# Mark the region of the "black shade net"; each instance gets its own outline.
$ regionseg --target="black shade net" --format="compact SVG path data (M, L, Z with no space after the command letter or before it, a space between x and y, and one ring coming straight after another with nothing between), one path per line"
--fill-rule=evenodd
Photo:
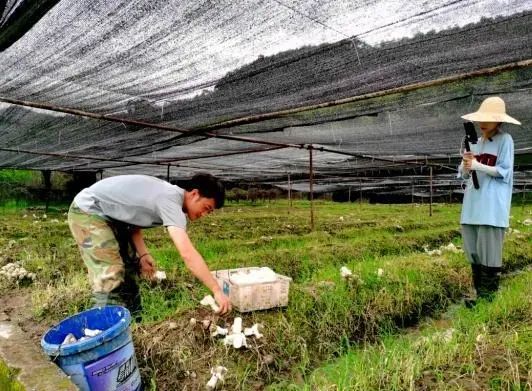
M405 175L427 176L429 165L441 184L457 185L451 173L459 162L463 131L460 115L476 110L481 100L496 94L505 100L509 114L521 121L523 126L505 126L515 140L517 180L526 185L530 179L532 142L530 100L532 84L531 1L417 1L401 4L379 1L244 1L240 2L96 1L51 1L40 17L31 1L8 1L0 11L0 42L7 42L0 54L0 167L73 171L104 170L105 175L140 173L182 179L206 170L227 180L267 183L285 187L288 173L294 177L294 186L308 188L309 148L313 149L313 165L317 192L337 186L361 186L362 177L368 188L412 187ZM5 30L30 11L34 13L15 39ZM91 116L67 114L64 109L78 110Z

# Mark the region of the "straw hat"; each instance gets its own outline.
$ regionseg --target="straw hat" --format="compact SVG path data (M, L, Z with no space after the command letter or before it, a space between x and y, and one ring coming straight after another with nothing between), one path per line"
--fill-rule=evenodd
M506 114L505 103L500 97L489 97L483 101L477 111L469 114L463 115L461 118L471 121L480 122L503 122L521 125L519 121Z

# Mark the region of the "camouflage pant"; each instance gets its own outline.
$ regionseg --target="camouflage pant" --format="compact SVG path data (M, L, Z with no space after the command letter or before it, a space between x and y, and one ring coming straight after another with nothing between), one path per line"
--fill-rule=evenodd
M131 312L139 312L141 309L139 288L137 282L137 278L139 270L134 248L131 241L130 227L121 223L108 221L97 215L86 213L72 203L68 213L68 222L72 234L75 239L88 272L89 280L92 289L94 305L101 306L107 304L122 304L129 308Z

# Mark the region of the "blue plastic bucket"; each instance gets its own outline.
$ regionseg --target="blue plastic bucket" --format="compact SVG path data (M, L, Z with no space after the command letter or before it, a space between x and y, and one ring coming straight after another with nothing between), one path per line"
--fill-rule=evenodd
M141 390L141 381L129 327L131 319L129 311L125 308L120 306L107 306L90 309L77 314L63 320L56 326L48 330L41 340L42 347L45 352L71 379L82 391L136 391ZM84 328L103 330L100 334L85 340L70 344L62 344L66 336L71 333L78 339L83 336Z

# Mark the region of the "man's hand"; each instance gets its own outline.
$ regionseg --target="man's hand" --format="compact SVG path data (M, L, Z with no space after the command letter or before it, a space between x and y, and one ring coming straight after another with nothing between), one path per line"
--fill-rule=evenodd
M229 297L227 297L222 291L218 291L214 293L214 297L216 301L220 308L220 310L218 314L222 315L231 311L231 303Z
M470 171L473 160L475 160L474 154L471 152L465 152L463 156L463 166L465 170Z
M139 263L140 269L140 273L141 277L151 281L154 277L155 271L156 271L155 262L153 258L150 254L146 254L140 258Z
M224 314L231 311L231 304L229 298L223 294L216 280L212 275L202 256L197 251L192 244L185 230L177 227L169 226L168 231L176 247L183 259L187 268L213 293L214 297L220 308L219 314Z

